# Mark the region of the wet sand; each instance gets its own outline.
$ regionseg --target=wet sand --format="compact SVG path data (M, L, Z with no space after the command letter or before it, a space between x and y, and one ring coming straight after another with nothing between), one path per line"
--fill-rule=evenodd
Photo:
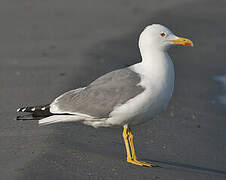
M222 90L220 85L213 80L213 76L225 74L226 70L225 51L226 46L225 1L184 1L174 0L169 2L164 0L156 2L143 0L137 2L120 0L109 2L101 0L91 2L87 1L51 1L45 0L32 2L23 0L19 2L0 1L1 22L0 35L0 99L0 146L0 179L36 180L109 179L120 179L207 180L221 180L226 179L226 119L225 106L217 103L217 97ZM137 42L140 33L145 26L153 23L158 23L168 26L175 34L192 39L195 44L194 48L175 47L170 50L170 55L174 61L176 73L175 91L168 110L149 122L134 128L136 150L139 158L148 161L159 164L162 168L143 168L128 164L125 160L125 151L122 138L122 129L109 129L104 128L96 129L76 123L58 124L39 128L37 122L22 122L14 121L16 110L19 106L47 103L60 94L68 90L86 85L104 73L138 62L140 58Z

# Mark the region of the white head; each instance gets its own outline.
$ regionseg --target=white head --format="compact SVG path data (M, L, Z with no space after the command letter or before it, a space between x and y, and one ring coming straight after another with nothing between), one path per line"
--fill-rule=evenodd
M150 48L150 50L154 50L167 51L170 46L175 45L193 46L193 44L191 40L185 38L179 37L178 37L172 33L169 29L159 24L154 24L146 27L141 34L139 40L139 46L141 50L144 49Z

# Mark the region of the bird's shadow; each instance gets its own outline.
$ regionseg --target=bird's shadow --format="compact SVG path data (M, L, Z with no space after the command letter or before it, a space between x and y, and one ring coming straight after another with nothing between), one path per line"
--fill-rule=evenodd
M174 162L165 160L161 160L147 159L142 159L143 161L155 163L157 164L159 168L171 170L180 171L190 171L200 173L212 173L220 175L222 175L226 176L226 171L215 169L203 167L198 166L189 164L182 163L178 162Z

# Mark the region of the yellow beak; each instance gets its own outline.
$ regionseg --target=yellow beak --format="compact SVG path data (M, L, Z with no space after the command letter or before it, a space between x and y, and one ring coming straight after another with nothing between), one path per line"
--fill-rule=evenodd
M193 42L190 40L185 38L179 37L179 39L177 40L170 40L176 45L190 46L193 47Z

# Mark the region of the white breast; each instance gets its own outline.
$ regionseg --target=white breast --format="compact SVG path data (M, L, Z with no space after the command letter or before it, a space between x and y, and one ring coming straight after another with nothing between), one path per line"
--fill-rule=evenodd
M158 113L162 110L167 107L169 101L172 95L174 84L174 69L173 64L168 54L162 54L158 56L158 61L151 60L142 62L131 67L134 71L141 75L141 81L139 85L143 86L146 90L140 94L123 105L118 107L110 114L112 116L106 121L114 125L135 124L149 120Z

